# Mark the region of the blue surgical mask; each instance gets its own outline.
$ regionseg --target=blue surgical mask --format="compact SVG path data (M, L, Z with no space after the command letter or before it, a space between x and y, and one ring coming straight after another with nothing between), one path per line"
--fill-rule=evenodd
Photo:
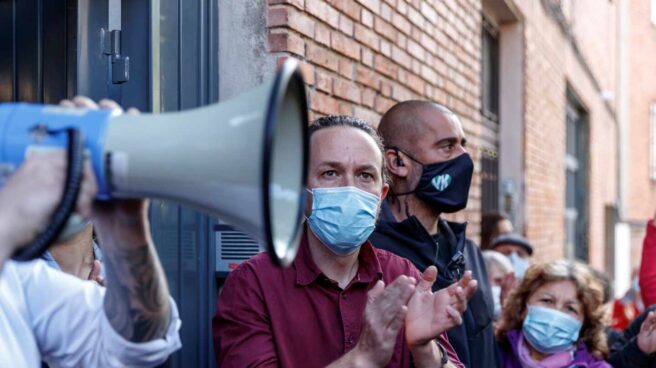
M344 256L354 253L368 238L375 228L376 220L380 198L372 194L354 187L338 187L336 188L316 188L311 190L312 196L312 212L307 221L310 229L324 245L337 255Z
M529 266L529 261L519 256L518 253L513 251L510 255L509 258L513 267L516 278L521 279L523 278L525 273Z
M496 285L492 285L491 288L492 296L494 304L494 315L493 313L494 320L497 320L501 314L502 308L500 296L501 296L501 287Z
M572 348L578 339L582 323L570 315L554 309L538 306L529 306L527 315L523 323L522 332L527 342L534 348L542 353L549 354L566 351Z

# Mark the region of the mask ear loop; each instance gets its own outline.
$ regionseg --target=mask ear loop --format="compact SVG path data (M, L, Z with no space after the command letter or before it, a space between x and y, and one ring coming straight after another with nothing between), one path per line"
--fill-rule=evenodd
M390 148L395 150L397 166L406 166L404 165L399 165L399 163L403 163L400 158L399 153L399 152L403 152L409 158L422 166L422 170L425 165L421 162L410 155L396 146ZM391 190L393 196L397 197L400 196L404 196L415 193L416 191L416 187L415 189L407 192L399 193L395 193Z
M416 191L416 189L411 191L400 193L395 193L390 187L390 192L391 196L389 197L398 199L399 196L404 196L405 211L404 211L407 218L411 217L409 210L407 195L412 194ZM397 166L406 166L403 162L400 157L399 152L402 152L408 156L412 160L418 163L423 167L424 165L413 157L405 152L399 149L398 146L389 147L394 150L396 155L396 162ZM397 211L400 212L401 210L401 204L399 199L396 203L397 207Z

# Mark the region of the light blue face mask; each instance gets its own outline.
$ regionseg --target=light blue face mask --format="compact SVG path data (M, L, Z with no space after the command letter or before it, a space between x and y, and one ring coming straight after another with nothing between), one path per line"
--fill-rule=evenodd
M570 315L554 309L538 306L529 306L527 315L523 323L522 331L525 338L531 346L542 353L549 354L565 351L573 347L578 339L582 323Z
M529 261L519 256L517 252L514 251L510 254L509 258L513 267L516 278L521 279L523 278L525 273L529 266Z
M380 198L372 194L353 187L338 187L336 188L317 188L310 190L312 194L312 212L307 220L309 227L319 240L328 247L331 251L340 256L344 256L354 253L368 238L375 228L376 219Z

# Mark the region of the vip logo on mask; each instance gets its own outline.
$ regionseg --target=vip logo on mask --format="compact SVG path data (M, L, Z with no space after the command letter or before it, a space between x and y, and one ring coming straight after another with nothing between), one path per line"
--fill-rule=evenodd
M443 175L436 176L433 178L431 182L434 187L440 192L445 190L451 184L452 180L451 176L448 174L441 174Z

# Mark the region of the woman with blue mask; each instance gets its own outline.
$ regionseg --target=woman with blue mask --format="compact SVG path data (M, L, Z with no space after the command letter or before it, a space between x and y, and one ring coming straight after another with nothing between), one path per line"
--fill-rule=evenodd
M604 313L601 286L586 267L577 263L562 260L538 264L529 267L520 284L509 296L504 308L497 332L497 338L504 368L601 368L612 367L605 361L608 351L604 330Z

